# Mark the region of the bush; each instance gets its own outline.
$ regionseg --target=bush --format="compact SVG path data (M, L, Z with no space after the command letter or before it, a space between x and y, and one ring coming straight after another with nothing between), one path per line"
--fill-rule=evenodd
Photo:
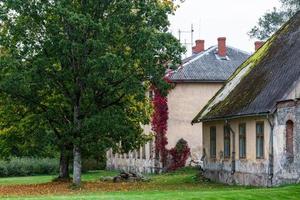
M58 159L48 158L39 158L41 159L35 158L11 158L10 160L6 161L0 161L0 177L16 176L20 176L41 175L48 175L57 174L59 170L58 168L59 166L59 161Z
M94 158L86 158L88 159L83 159L82 164L82 171L84 172L96 170L102 170L106 168L106 160L100 159L98 160Z
M177 145L173 148L169 150L169 162L167 168L168 171L171 171L176 170L185 166L187 160L190 154L190 147L189 149L188 144L184 139L180 139L176 144Z

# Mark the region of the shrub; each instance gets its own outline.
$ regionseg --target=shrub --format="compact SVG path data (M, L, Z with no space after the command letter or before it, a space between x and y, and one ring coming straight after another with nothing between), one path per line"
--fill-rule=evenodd
M169 162L167 168L168 171L171 171L176 170L185 166L187 160L190 154L190 147L189 149L188 144L184 139L180 139L176 144L177 145L173 148L169 150Z
M40 175L48 175L57 174L58 172L59 163L58 159L48 158L11 158L10 160L4 161L0 161L0 177L17 176L21 176Z
M82 168L83 172L85 172L93 170L100 170L105 169L106 165L106 160L101 160L103 159L98 160L94 158L86 158L88 159L83 159L82 164Z

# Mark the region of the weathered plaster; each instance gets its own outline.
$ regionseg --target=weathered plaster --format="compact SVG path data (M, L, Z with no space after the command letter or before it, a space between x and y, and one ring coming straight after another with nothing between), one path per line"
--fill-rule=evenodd
M236 171L234 174L230 173L230 160L225 161L218 157L214 159L209 158L209 126L217 126L217 151L221 151L223 147L223 134L222 134L224 122L220 121L212 122L205 122L203 127L204 133L204 147L208 153L205 159L204 164L205 176L214 180L230 184L253 185L264 186L279 185L291 183L300 183L300 101L292 99L279 103L276 111L274 115L273 146L273 155L274 159L273 164L273 178L268 170L269 162L269 142L270 126L266 118L240 118L229 122L233 130L237 132L238 123L246 123L246 159L238 159L238 145L236 148ZM256 159L255 150L255 122L264 120L265 128L264 134L265 148L264 159ZM294 141L294 156L292 160L286 151L286 122L291 119L294 123L294 131L293 135Z
M202 109L209 100L222 87L222 83L177 83L174 89L172 89L168 95L168 99L169 115L167 135L168 139L168 148L171 148L175 146L178 140L182 138L186 140L188 144L191 149L191 155L193 160L200 160L202 153L202 123L191 125L191 121L198 111Z

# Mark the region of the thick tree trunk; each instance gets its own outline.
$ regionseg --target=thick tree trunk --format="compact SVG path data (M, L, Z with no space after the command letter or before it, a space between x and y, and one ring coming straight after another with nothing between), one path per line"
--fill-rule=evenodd
M82 168L81 159L81 152L79 147L75 145L74 144L73 154L74 158L72 159L74 159L73 166L73 183L77 186L79 186L81 183L81 172Z
M79 145L77 140L74 144L73 149L73 182L76 186L80 186L81 182L81 172L82 168L81 159L81 155L80 142ZM74 130L75 130L74 134L75 138L80 138L81 124L81 122L79 118L80 112L80 99L79 97L76 104L74 107Z
M64 144L61 148L60 156L59 171L59 177L57 178L62 179L68 179L70 178L69 173L69 156L66 148Z

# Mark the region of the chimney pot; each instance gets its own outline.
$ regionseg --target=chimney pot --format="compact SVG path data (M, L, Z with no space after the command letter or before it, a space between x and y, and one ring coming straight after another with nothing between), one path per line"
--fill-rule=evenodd
M203 40L196 40L196 46L192 47L192 50L193 54L197 54L203 51L204 51L204 45L205 41Z
M257 51L262 45L263 47L264 41L256 41L255 44L255 51Z
M218 55L221 57L226 57L227 52L226 43L226 37L219 37L218 40Z

